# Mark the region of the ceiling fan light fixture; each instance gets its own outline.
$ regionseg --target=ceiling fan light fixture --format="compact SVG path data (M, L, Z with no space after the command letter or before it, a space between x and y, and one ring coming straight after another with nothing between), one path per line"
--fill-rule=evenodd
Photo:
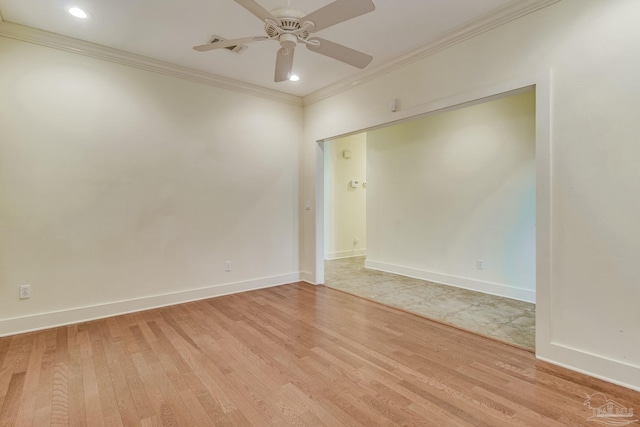
M89 14L83 10L77 7L72 7L68 9L68 12L73 16L80 19L87 19L89 16Z
M296 36L292 34L285 33L280 35L278 39L281 47L290 50L295 48L298 40Z
M289 78L289 81L291 81L295 82L300 80L300 77L299 76L295 74L291 74Z

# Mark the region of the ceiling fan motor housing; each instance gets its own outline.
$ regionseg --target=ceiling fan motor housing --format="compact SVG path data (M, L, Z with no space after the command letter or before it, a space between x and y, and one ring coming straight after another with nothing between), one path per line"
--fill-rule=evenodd
M265 31L268 37L276 37L283 32L293 32L298 30L303 27L300 19L307 15L306 13L292 8L279 8L271 11L273 17L277 18L277 22L267 21L265 25ZM303 31L297 36L305 40L310 35L308 31ZM283 41L280 37L279 41Z

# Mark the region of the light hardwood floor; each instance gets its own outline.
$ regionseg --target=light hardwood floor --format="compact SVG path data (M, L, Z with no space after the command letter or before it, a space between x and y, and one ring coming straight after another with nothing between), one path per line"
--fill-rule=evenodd
M282 425L303 426L379 425L452 426L531 426L594 425L586 420L592 413L583 404L587 396L599 391L623 406L640 411L639 393L541 362L528 352L331 289L298 283L4 338L0 338L0 425L48 426L157 425L204 426Z

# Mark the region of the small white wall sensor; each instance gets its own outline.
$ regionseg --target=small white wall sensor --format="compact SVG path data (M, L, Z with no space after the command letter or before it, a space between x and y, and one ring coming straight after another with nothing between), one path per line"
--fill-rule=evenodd
M399 110L400 106L400 102L399 99L395 98L391 101L390 106L390 108L391 112L395 112Z

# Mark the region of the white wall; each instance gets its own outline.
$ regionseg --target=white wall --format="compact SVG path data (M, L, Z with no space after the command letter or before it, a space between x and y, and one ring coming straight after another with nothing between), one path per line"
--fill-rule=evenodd
M366 226L367 193L365 185L367 162L367 137L366 132L330 141L325 143L325 219L325 259L334 259L366 255ZM350 185L352 179L360 180L360 184L355 188ZM345 150L350 152L351 157L347 159L342 155Z
M298 280L298 174L299 144L302 128L302 107L233 92L31 44L0 37L0 321L1 334L186 300ZM18 301L18 284L32 284L33 298ZM232 272L224 272L224 261L232 260Z
M535 93L530 91L368 132L367 163L369 167L367 213L369 218L367 267L444 283L535 303ZM482 270L477 269L477 259L485 262Z
M547 71L551 73L551 161L538 158L538 167L550 165L552 171L544 176L537 174L538 181L551 179L549 213L551 222L550 249L538 247L550 261L542 266L549 271L548 279L537 274L537 355L542 358L640 389L640 311L636 309L640 296L640 224L638 220L640 179L637 166L640 162L640 122L637 117L637 102L640 97L640 56L637 51L640 41L637 19L640 14L640 3L636 0L565 0L419 60L305 108L305 178L301 197L322 204L316 198L317 159L322 155L317 140L360 130L366 127L395 120L395 116L387 110L391 98L400 98L404 109L416 108L511 81L526 78ZM305 245L303 269L322 277L316 267L323 261L316 254L316 216L306 211L302 218Z
M637 0L566 0L438 52L305 108L304 121L299 108L6 39L0 43L0 334L18 330L189 298L285 282L297 276L299 259L304 279L322 278L323 242L316 243L316 228L323 218L322 199L316 197L316 185L322 190L322 151L316 141L393 121L399 116L387 112L390 99L399 97L406 112L460 97L547 71L552 75L551 93L541 92L536 96L551 96L551 162L537 160L537 170L551 166L551 173L537 174L538 182L552 179L548 207L552 224L550 249L543 248L549 278L537 278L537 355L542 358L640 389L640 313L636 306L640 296L640 222L636 219L640 210L640 189L637 101L640 97L640 32L637 28L640 4ZM33 299L17 302L17 284L29 282L35 287ZM234 271L222 273L221 263L228 258L234 262ZM297 182L301 182L300 202L311 201L311 211L298 201ZM304 122L304 151L296 146Z

